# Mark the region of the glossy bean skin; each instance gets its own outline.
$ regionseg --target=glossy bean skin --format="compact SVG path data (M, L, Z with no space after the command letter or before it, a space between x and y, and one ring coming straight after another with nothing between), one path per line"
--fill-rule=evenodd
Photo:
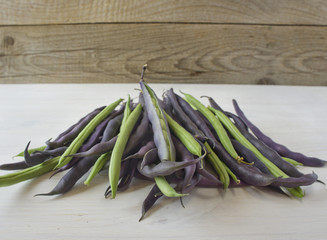
M318 158L305 156L304 154L290 150L285 146L276 142L266 135L257 127L249 120L247 118L239 106L235 99L233 99L233 102L234 108L237 114L246 124L251 130L254 134L254 135L268 146L278 152L281 156L290 158L295 160L301 163L306 166L319 167L323 167L326 163L326 161Z
M270 148L262 142L255 137L244 128L242 127L242 123L240 119L236 116L232 114L229 114L229 118L230 116L234 121L235 125L239 130L244 137L251 143L268 159L273 163L280 169L289 176L294 177L300 177L304 174L300 172L293 166L293 165L282 159L276 151Z

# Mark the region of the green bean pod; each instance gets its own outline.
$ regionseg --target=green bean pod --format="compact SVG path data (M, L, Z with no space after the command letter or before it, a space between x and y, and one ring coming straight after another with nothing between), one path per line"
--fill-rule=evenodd
M42 175L48 172L52 171L58 162L60 157L59 156L53 158L34 166L27 168L26 169L0 176L0 187L3 187L13 185Z
M201 102L189 94L183 93L187 101L199 111L203 115L204 115L211 124L212 126L215 130L218 136L220 141L226 150L234 159L239 160L241 159L239 155L238 155L231 142L226 131L220 122L211 111L204 106Z
M92 168L87 178L84 182L85 185L89 185L90 183L99 171L101 171L106 163L110 158L111 154L111 150L110 152L105 153L100 156L95 163Z
M126 102L124 111L123 118L121 125L120 129L122 126L123 126L129 116L131 112L130 103L130 96L128 93L128 97Z
M54 168L60 168L68 163L69 163L72 158L67 156L70 155L75 154L84 142L89 136L101 121L105 119L120 103L123 99L119 99L113 103L109 105L105 108L92 119L79 134L69 146L67 149L60 158L58 163L56 167Z
M215 153L207 142L205 142L204 145L207 149L208 150L207 159L208 159L218 175L220 180L223 184L225 189L227 189L230 183L230 179L227 171L224 164L223 163Z
M175 135L183 144L188 150L191 153L199 157L203 154L201 154L202 148L200 144L199 144L189 132L180 125L166 113L165 114L166 118L169 126L172 131Z
M282 157L284 160L295 166L303 166L303 164L293 159L285 157Z
M117 190L120 172L122 156L126 145L130 135L137 121L141 114L142 110L142 105L138 104L134 110L133 110L123 126L122 125L121 131L118 135L118 137L114 147L112 151L112 153L109 166L109 180L112 192L112 198L115 198Z
M161 176L158 176L154 178L157 185L161 192L162 193L166 196L169 197L182 197L188 195L188 194L177 193L174 188L170 186L170 185L167 181L165 177Z
M262 155L263 154L244 137L233 123L225 114L218 110L214 110L216 115L222 123L228 130L233 137L247 148L253 152L256 156L259 159L264 163L273 176L285 178L290 177L286 174L268 159ZM285 193L285 189L292 195L296 197L300 198L304 196L304 194L303 190L299 187L295 188L281 188Z

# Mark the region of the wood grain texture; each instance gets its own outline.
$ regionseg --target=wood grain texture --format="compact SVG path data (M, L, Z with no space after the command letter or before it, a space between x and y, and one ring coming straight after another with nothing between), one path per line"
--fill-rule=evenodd
M147 79L152 82L205 83L264 84L303 85L327 85L327 27L289 26L259 26L237 25L185 24L88 24L82 25L18 26L0 27L0 83L102 83L107 82L120 83L134 82L138 81L142 65L148 63Z
M35 0L0 0L0 24L5 25L59 24L82 23L98 23L127 22L167 22L224 23L279 24L294 24L327 25L327 2L323 0L228 0L205 0L201 1L191 0L181 0L177 1L173 0L154 0L150 1L142 0L122 0L118 1L110 0L85 0L81 1L77 0L66 1L54 0L43 1Z

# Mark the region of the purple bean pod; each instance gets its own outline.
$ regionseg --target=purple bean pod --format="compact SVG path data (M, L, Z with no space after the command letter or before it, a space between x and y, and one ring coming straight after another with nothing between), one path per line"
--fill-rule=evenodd
M243 112L240 108L236 100L233 99L233 102L234 108L238 116L245 122L248 127L254 134L254 135L268 146L273 149L281 155L281 156L290 158L295 160L301 163L306 166L319 167L323 167L326 163L326 161L318 158L305 156L304 154L297 152L292 151L285 146L278 143L274 141L269 137L266 135L257 127L250 121L247 118Z

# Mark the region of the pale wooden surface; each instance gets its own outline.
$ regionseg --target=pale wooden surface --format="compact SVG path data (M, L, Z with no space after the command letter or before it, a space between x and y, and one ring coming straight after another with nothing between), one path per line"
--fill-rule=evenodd
M193 83L263 84L298 85L327 85L327 32L325 27L291 26L271 26L180 24L93 24L89 25L65 25L0 27L0 38L6 39L2 45L0 61L0 83L28 83L32 82L45 83L81 83L85 82L98 83L110 82L119 83L133 83L139 79L141 67L144 63L148 64L148 75L152 82Z
M0 225L1 239L128 239L248 239L255 240L270 239L291 240L312 239L321 240L326 238L327 210L327 186L318 183L305 188L306 196L302 201L292 200L285 196L265 189L251 188L229 190L225 192L212 189L197 189L188 197L184 199L185 209L181 207L178 199L162 199L141 223L137 222L141 212L141 204L153 184L135 181L132 188L126 192L118 194L116 200L104 199L103 194L109 182L104 174L97 177L91 187L85 187L80 183L68 194L58 197L33 197L34 194L48 191L55 185L62 175L48 179L49 175L10 187L0 189ZM12 156L23 149L28 141L32 139L32 146L39 146L51 137L54 137L85 114L97 107L109 104L120 97L125 97L129 92L133 97L138 95L136 90L137 84L110 84L78 85L60 84L52 85L1 85L0 90L0 163L10 162ZM166 89L172 87L177 91L182 90L196 96L209 95L215 98L224 109L232 111L231 99L236 98L248 117L270 136L293 149L309 155L326 159L327 123L327 87L248 86L234 85L189 85L151 84L159 96ZM317 172L320 180L327 182L327 168L300 167L301 172Z
M173 0L122 0L118 1L110 0L82 0L84 1L74 0L67 1L53 0L44 1L36 0L1 0L0 17L0 22L4 25L59 24L84 23L104 23L127 22L165 22L172 23L176 22L189 23L226 23L249 24L294 24L327 25L327 5L326 1L320 0L215 0L181 0L177 1Z

